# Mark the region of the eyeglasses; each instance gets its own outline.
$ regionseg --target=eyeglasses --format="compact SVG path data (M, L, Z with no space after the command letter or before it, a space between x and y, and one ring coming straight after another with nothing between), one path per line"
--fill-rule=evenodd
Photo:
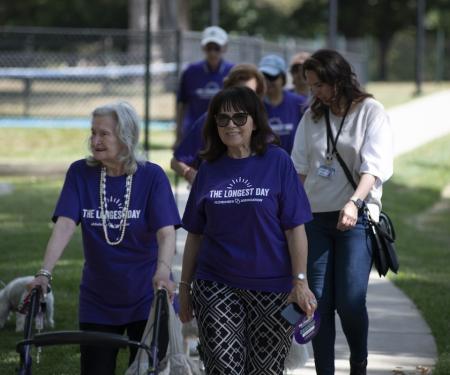
M290 69L291 74L295 74L301 72L303 65L303 64L296 63L298 64L293 64Z
M269 81L272 82L277 80L280 76L280 74L275 76L264 73L264 77Z
M215 116L216 123L218 127L226 127L229 123L230 119L236 126L240 127L243 126L247 123L247 119L249 114L245 112L239 112L230 116L224 113L220 113Z

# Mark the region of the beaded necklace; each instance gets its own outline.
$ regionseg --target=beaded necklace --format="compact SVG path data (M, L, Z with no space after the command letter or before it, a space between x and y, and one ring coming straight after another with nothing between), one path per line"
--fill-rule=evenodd
M126 180L126 190L124 200L125 201L122 211L119 225L115 225L109 221L109 217L107 217L106 213L108 209L107 205L106 190L106 168L102 166L101 170L100 187L100 213L102 221L102 225L106 241L108 244L113 246L119 244L123 240L126 228L128 214L131 195L131 189L132 185L133 175L127 175ZM108 227L115 229L119 228L120 234L116 241L110 241L108 233Z

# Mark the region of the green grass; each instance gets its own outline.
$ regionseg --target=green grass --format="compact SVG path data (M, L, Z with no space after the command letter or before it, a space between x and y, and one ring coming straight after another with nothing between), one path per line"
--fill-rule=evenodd
M88 138L90 133L90 129L34 129L12 128L1 128L0 147L0 175L1 173L1 164L16 166L18 170L33 167L37 170L41 168L50 169L53 167L60 171L64 171L68 167L70 163L78 159L88 156ZM169 171L170 167L170 159L172 155L171 147L174 141L174 131L167 131L158 130L150 132L150 149L149 156L150 160L160 165L165 169ZM143 133L141 139L143 144ZM174 177L171 173L169 177Z
M7 196L0 196L0 274L2 280L7 281L19 276L33 275L40 266L42 258L52 225L50 219L62 182L62 178L52 178L16 177L7 181L14 185L14 192ZM83 261L81 237L78 229L54 272L55 318L56 330L72 330L77 329L78 289ZM41 363L38 365L33 361L33 374L79 374L79 352L77 346L58 346L44 348L41 357ZM5 328L0 332L0 374L14 374L18 363L18 355L15 351L15 344L22 339L22 334L16 333L13 321L7 323ZM119 363L119 373L124 373L127 352L121 351ZM0 178L0 182L4 182L5 178Z
M450 309L449 255L450 241L448 230L450 219L450 209L430 210L434 205L441 201L441 190L450 183L450 135L398 158L395 164L395 177L387 183L384 195L385 208L396 224L398 252L401 264L399 275L392 277L393 281L412 298L430 326L438 347L439 359L434 375L450 374L450 330L448 316ZM0 177L0 182L11 182L16 190L9 196L0 196L0 274L2 279L9 280L19 275L32 274L38 269L51 228L50 217L62 182L61 178L16 177L12 178ZM78 231L55 270L54 290L56 302L56 330L77 329L77 306L78 286L82 264L81 239ZM35 365L36 374L76 374L78 370L78 356L76 347L45 347L40 365ZM17 365L18 357L14 350L16 342L21 339L21 335L14 332L14 325L10 321L0 335L0 373L12 373ZM126 353L122 350L122 367Z
M399 274L390 278L415 302L429 325L436 340L439 358L434 375L450 374L450 323L447 315L450 310L450 264L448 260L450 245L449 227L450 219L450 200L441 199L441 190L450 183L450 137L445 137L396 159L394 178L386 184L383 201L386 210L393 218L398 235L397 246L401 265ZM0 183L10 183L15 187L12 194L0 197L0 279L5 281L27 274L33 274L39 267L51 228L50 217L62 184L62 175L42 177L24 176L2 176L0 167ZM86 141L89 131L76 129L1 129L0 146L0 164L29 165L67 165L71 162L86 155ZM55 270L54 290L56 303L56 330L77 329L77 313L78 287L83 260L81 249L81 237L78 230ZM77 374L79 357L76 346L44 348L40 364L32 366L35 374ZM14 332L14 323L8 322L4 330L0 331L0 374L13 374L18 364L18 357L14 346L23 336ZM411 100L414 90L414 84L395 84L377 83L369 85L367 89L387 107ZM152 132L150 159L161 165L168 171L173 134L168 132ZM437 91L449 85L424 85L425 94ZM118 373L124 373L126 352L121 350Z
M370 82L365 87L368 92L374 95L376 99L380 101L387 109L407 102L418 97L415 93L416 87L414 82ZM438 83L432 82L424 82L422 86L422 96L427 95L444 90L450 89L450 82L442 82Z
M386 211L391 213L397 230L397 244L401 265L399 275L391 278L415 303L428 323L435 338L439 356L437 366L433 374L445 375L450 373L450 323L449 319L450 305L450 264L448 260L450 245L449 225L450 221L450 198L441 198L441 191L450 184L450 135L420 148L397 159L395 165L395 176L386 186L383 200Z

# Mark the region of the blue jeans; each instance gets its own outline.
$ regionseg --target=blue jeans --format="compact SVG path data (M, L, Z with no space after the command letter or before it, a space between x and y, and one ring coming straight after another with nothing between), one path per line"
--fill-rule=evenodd
M372 263L372 251L371 240L365 224L366 220L361 214L355 227L348 231L340 231L336 229L339 212L327 212L323 213L315 213L312 221L306 224L306 229L309 247L308 260L308 280L309 286L318 300L318 308L321 315L321 326L319 332L312 342L313 346L316 370L319 375L334 374L335 318L335 310L338 314L350 349L350 360L357 362L361 362L367 359L368 319L366 304L366 298L369 275Z

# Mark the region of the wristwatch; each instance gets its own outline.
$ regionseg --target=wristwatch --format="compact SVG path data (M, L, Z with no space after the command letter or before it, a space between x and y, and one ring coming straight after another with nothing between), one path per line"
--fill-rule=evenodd
M358 210L362 208L363 206L363 201L361 199L353 197L352 198L351 196L350 201L353 202L358 209Z
M294 275L294 280L305 281L306 281L306 274L304 273L298 273L295 277Z

